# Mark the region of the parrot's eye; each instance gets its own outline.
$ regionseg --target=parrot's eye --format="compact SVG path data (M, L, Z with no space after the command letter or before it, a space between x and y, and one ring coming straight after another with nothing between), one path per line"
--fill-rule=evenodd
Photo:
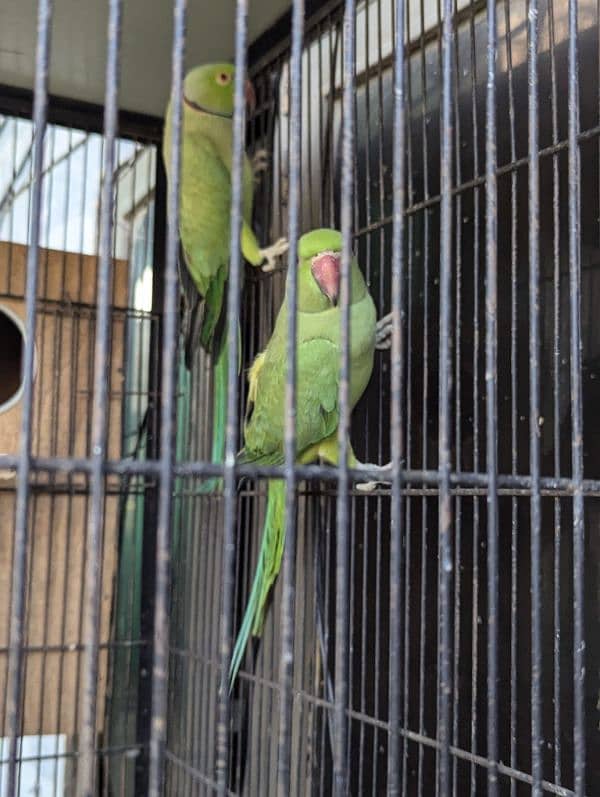
M222 72L217 75L216 80L217 83L222 86L228 85L231 81L231 75L224 72Z

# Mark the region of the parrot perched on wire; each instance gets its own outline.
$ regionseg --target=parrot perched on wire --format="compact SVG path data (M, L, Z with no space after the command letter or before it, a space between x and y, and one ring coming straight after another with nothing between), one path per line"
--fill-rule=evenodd
M227 63L200 65L187 73L183 87L182 150L180 193L179 233L184 269L179 268L187 313L184 317L185 353L186 367L190 369L194 352L199 343L211 355L214 369L212 462L222 462L224 451L227 396L228 354L226 321L227 289L230 255L231 170L232 164L232 121L234 101L234 66ZM277 257L287 252L287 242L282 237L270 247L261 248L251 228L254 176L250 160L245 156L243 170L243 218L240 244L243 256L252 265L266 271L274 269ZM170 100L166 110L163 148L163 158L168 180L171 181L172 104ZM246 100L251 109L255 106L255 94L249 80L246 84ZM259 153L258 168L263 166L264 155ZM212 489L219 480L212 479L207 486Z
M298 245L297 299L297 386L296 446L298 463L307 464L320 459L334 465L338 464L337 430L339 417L338 394L341 353L339 293L342 238L340 232L330 229L318 229L301 236ZM288 306L286 297L279 312L273 333L264 351L257 356L249 372L248 408L244 430L244 446L238 456L239 462L278 466L284 462L284 412L287 360ZM250 636L261 636L270 591L280 571L285 539L285 482L279 478L268 481L268 494L262 541L249 600L233 652L229 676L232 689ZM366 388L372 372L376 337L376 310L357 262L353 257L350 274L350 374L350 404L352 409ZM359 465L350 446L348 461L350 468Z

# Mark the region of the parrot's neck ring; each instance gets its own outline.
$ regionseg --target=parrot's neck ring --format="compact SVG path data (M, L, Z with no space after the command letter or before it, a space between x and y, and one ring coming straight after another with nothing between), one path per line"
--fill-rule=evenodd
M191 108L196 111L223 118L232 119L232 114L212 110L197 103L193 101L188 98L184 94L183 98L185 103Z

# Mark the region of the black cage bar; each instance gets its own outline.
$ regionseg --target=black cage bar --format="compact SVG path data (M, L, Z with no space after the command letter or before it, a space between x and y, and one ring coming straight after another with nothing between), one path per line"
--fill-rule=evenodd
M0 794L207 795L600 795L600 535L600 430L596 409L600 391L600 89L600 5L589 0L360 0L296 1L258 37L251 33L263 5L236 0L223 59L234 62L228 276L224 290L229 353L224 461L212 462L214 357L200 349L186 362L185 279L181 279L180 223L186 70L202 60L193 44L194 8L174 0L164 39L169 56L173 128L169 163L162 164L162 118L129 111L128 3L112 0L107 7L102 105L53 96L51 34L62 23L61 8L38 0L34 92L0 86L0 327L4 340L0 399ZM299 238L321 226L340 230L338 463L298 462L297 408L306 384L298 376ZM239 463L248 403L248 369L270 340L284 293L287 297L284 436L279 462ZM276 477L285 485L285 548L260 639L252 639L231 690L228 669L250 592L267 511L267 483ZM376 350L369 385L352 411L351 257L355 256L389 340ZM244 153L262 153L263 168L254 177L252 227L262 247L285 235L291 247L272 272L248 267L238 244L244 218ZM255 108L245 111L245 78L254 83ZM206 478L217 476L221 484L207 492Z

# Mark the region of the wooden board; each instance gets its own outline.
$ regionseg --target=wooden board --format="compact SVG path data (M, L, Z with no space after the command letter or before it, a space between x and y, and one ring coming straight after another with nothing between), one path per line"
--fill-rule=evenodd
M81 654L81 617L88 504L85 475L36 474L32 478L28 535L28 557L24 724L24 733L77 733L82 701ZM90 455L97 262L97 258L41 249L36 326L36 362L32 430L33 456L54 457L85 457ZM112 285L111 354L108 369L110 392L107 450L109 458L121 457L121 412L125 374L124 361L128 286L127 261L114 261ZM0 718L4 716L14 522L14 473L0 481ZM109 641L110 617L117 560L118 496L112 495L106 498L102 576L100 637L105 646ZM27 248L0 242L0 305L8 308L24 321L25 314L24 291ZM22 406L21 400L0 415L0 453L18 453ZM103 728L108 658L106 646L101 649L98 685L97 726Z

